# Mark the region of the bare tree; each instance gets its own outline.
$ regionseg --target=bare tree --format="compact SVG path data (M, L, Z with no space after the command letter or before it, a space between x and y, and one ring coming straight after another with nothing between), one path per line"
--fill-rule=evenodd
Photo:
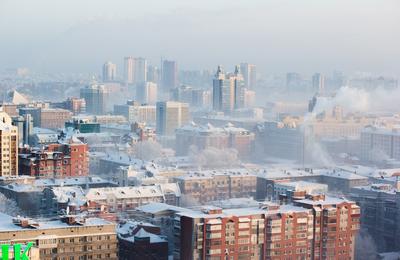
M162 147L158 142L152 141L141 141L143 142L138 142L135 146L136 157L142 160L149 161L151 161L160 157L161 157L162 153Z
M15 201L6 197L2 194L0 192L0 212L11 216L16 216L20 214L22 212Z

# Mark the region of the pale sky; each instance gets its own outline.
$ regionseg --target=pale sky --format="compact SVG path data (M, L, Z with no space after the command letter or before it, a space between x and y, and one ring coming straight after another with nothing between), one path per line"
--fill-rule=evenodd
M120 65L124 56L140 56L148 58L152 64L158 63L161 56L178 60L180 68L189 69L214 68L220 63L232 70L235 63L246 61L258 65L260 71L266 73L280 73L290 71L309 73L317 71L328 73L336 69L346 72L364 71L376 73L400 75L400 1L395 0L220 0L77 0L0 0L0 69L12 67L28 67L36 71L67 72L98 72L105 61L110 60Z

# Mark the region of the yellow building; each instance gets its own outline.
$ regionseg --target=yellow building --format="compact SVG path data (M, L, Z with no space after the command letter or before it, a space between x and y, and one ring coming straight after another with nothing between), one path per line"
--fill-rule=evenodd
M0 177L14 176L18 176L18 131L17 127L12 125L12 121L10 116L4 112L0 112Z

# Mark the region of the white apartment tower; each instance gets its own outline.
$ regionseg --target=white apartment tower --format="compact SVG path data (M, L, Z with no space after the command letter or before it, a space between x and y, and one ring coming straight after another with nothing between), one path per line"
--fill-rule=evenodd
M109 61L103 65L103 82L112 82L116 80L116 64L113 63Z
M134 81L134 76L133 72L134 68L134 58L132 57L125 57L124 60L124 79L125 83L130 84L132 84Z
M169 101L163 102L157 102L156 109L156 129L157 135L168 136L172 136L175 134L175 130L180 127L189 122L189 104L185 103Z

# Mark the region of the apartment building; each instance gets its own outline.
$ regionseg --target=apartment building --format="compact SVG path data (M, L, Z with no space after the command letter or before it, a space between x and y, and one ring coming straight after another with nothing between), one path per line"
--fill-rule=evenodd
M361 209L361 228L368 231L368 234L371 235L379 252L392 252L400 250L400 239L399 235L400 229L400 181L395 184L396 185L380 183L375 183L370 185L355 187L351 190L351 199L357 202Z
M320 196L313 196L296 202L292 205L261 204L259 208L248 208L221 210L215 207L206 207L199 211L187 211L176 214L175 235L178 239L176 243L174 256L178 259L264 259L272 260L291 259L354 259L355 236L359 228L359 217L360 209L355 203L340 199ZM180 243L181 247L176 246Z
M311 209L314 217L313 236L313 249L311 253L311 259L344 259L354 259L355 247L355 238L357 233L360 228L360 208L355 202L323 195L307 195L306 199L294 200L293 204L304 208Z
M382 127L368 126L362 130L361 135L361 159L366 162L370 162L381 163L385 160L390 160L390 159L398 161L400 160L400 128L390 128Z
M194 172L189 172L185 175L179 176L175 178L183 194L188 195L197 201L201 203L218 200L225 200L231 198L250 197L256 195L256 189L257 177L246 170L242 169L231 169L227 170L214 170Z
M87 190L86 197L88 201L107 206L111 212L119 212L132 210L139 206L153 202L161 202L173 205L178 205L181 194L178 186L172 182L167 184L162 184L149 186L131 187L96 188Z
M20 175L27 175L39 178L59 178L81 176L87 176L89 173L89 166L88 145L77 140L76 142L62 143L55 143L47 145L44 149L25 148L21 149L19 156L19 165Z
M67 216L63 217L59 220L35 221L37 220L18 217L16 218L0 213L0 244L27 244L29 241L34 243L33 247L39 250L39 259L43 260L64 259L72 259L76 260L85 259L99 259L118 260L117 254L118 250L116 234L115 228L115 224L98 218L80 218L72 216Z
M71 119L73 114L69 111L64 109L52 109L48 108L46 109L41 109L41 116L40 127L44 128L55 129L64 128L64 126L65 122L70 120Z
M18 136L18 128L12 125L12 120L10 116L6 113L0 111L0 176L5 177L10 177L18 175L18 145L19 141Z
M177 155L187 155L189 151L190 145L194 145L200 150L206 149L210 147L213 147L221 149L228 148L232 148L236 149L241 157L249 157L253 149L255 134L243 128L239 128L229 123L222 127L215 127L210 124L204 125L197 125L193 122L190 124L182 127L176 130L176 145Z

